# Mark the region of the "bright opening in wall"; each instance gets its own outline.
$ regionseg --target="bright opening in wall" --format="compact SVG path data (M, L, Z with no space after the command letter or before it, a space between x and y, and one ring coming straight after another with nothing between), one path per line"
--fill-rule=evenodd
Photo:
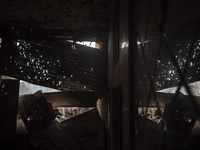
M54 92L58 92L60 91L52 88L50 88L46 87L33 84L30 83L22 80L20 80L20 82L19 95L22 95L33 94L38 91L42 91L42 93Z
M1 49L2 38L0 38L0 47Z
M77 44L84 45L85 46L98 49L102 50L103 48L103 42L94 42L88 41L90 42L86 41L79 42L81 41L75 43ZM72 49L75 50L76 48L77 47L73 44L72 45ZM74 42L71 40L67 40L67 41L72 43Z
M96 48L96 42L75 42L78 44L84 45L89 47Z

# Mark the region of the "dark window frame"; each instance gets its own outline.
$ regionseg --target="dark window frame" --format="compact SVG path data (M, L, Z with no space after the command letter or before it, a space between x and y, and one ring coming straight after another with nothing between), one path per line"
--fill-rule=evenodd
M123 148L123 86L121 85L113 89L112 90L112 103L113 109L112 107L113 123L113 149L118 150L122 150Z

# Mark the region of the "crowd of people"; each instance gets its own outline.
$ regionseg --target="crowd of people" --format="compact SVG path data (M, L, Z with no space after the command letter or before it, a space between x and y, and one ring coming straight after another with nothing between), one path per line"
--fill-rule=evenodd
M60 107L58 108L54 108L54 111L58 118L61 118L59 117L68 119L70 118L83 113L88 111L92 108L75 107Z
M138 115L143 116L145 116L149 119L153 119L157 118L158 119L162 116L164 109L165 108L160 108L161 115L159 112L157 108L148 108L148 109L145 107L138 107Z

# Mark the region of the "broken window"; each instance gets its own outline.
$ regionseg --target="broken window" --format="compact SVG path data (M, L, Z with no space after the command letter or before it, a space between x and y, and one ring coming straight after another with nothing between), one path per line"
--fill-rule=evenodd
M53 88L60 90L69 90L73 91L77 90L82 91L91 91L102 90L104 83L105 75L105 65L106 61L104 61L106 58L102 50L97 49L85 46L78 44L75 45L76 51L72 50L72 43L66 41L65 43L61 42L51 39L45 39L44 41L35 39L36 40L18 39L13 39L6 37L2 39L0 55L1 56L2 64L0 67L0 71L4 74L35 84Z
M196 141L198 140L199 136L194 131L197 127L199 120L199 90L198 83L200 79L199 72L200 65L199 60L200 55L199 36L199 26L195 23L198 19L193 16L197 16L197 1L191 4L190 2L184 1L182 3L165 1L161 2L151 0L149 1L138 1L137 5L140 9L134 14L135 20L135 28L137 32L137 48L134 68L136 72L136 91L133 92L137 95L137 107L138 111L136 128L137 144L137 149L192 149L199 146ZM159 121L155 121L152 117L157 117Z

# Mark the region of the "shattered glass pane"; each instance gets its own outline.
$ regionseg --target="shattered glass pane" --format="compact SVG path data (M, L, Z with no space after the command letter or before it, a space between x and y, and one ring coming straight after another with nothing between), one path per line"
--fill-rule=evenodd
M9 39L5 38L0 53L1 60L4 60L0 68L1 72L7 75L35 84L53 88L60 90L69 90L73 91L77 90L82 91L89 91L102 90L104 83L105 75L105 56L103 51L93 48L76 44L76 51L72 50L70 42L63 43L51 39L47 40L40 40L36 39L36 40Z

